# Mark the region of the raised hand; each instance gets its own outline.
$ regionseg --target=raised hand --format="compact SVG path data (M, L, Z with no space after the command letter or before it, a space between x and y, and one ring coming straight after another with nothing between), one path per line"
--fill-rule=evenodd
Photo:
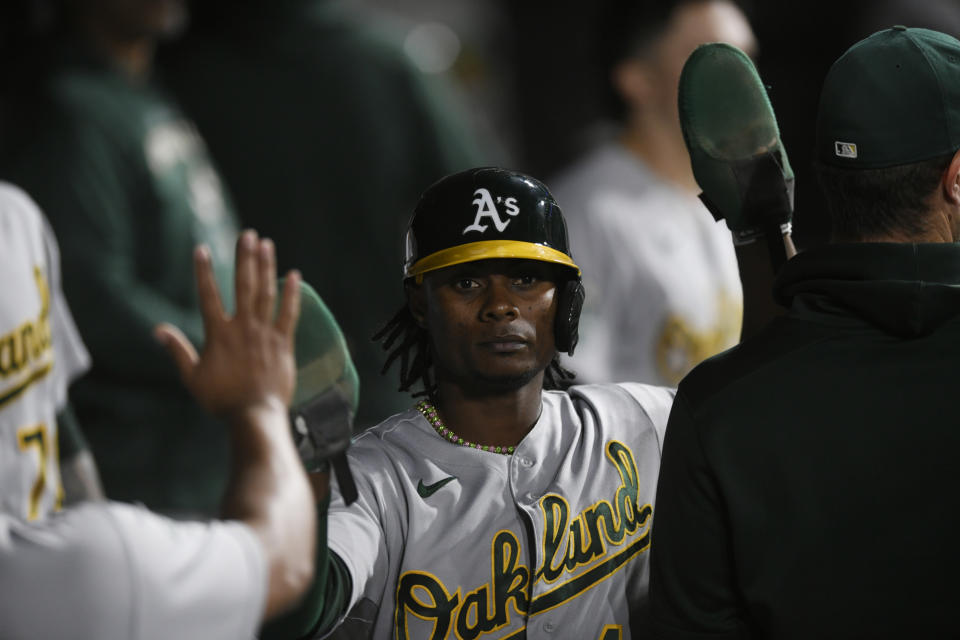
M296 370L293 348L293 340L299 313L299 273L291 272L286 279L279 309L275 313L276 295L276 262L274 244L268 239L260 239L254 231L243 231L237 242L235 284L236 312L231 316L224 310L213 273L209 249L202 246L195 249L194 258L198 293L205 331L205 343L200 355L180 330L169 324L157 325L154 335L167 349L175 361L185 385L203 407L212 414L225 417L267 405L289 405L295 388Z

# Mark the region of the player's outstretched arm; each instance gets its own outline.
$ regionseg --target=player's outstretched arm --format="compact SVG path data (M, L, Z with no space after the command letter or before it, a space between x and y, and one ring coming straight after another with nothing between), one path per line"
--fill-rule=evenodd
M206 410L230 423L234 469L222 510L223 517L240 520L250 526L262 542L269 568L269 582L264 616L266 620L292 606L310 584L314 568L316 513L311 490L291 438L288 411L295 385L296 370L293 352L293 337L299 313L299 273L291 273L286 279L279 311L274 312L277 293L275 252L271 240L259 239L254 231L245 231L237 242L235 286L236 312L228 316L222 305L213 273L209 251L204 246L195 251L196 277L207 342L200 353L176 327L161 324L154 333L174 359L186 386Z

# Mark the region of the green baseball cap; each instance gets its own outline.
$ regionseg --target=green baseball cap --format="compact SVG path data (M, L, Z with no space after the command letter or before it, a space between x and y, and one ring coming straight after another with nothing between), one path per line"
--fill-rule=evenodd
M822 164L859 169L874 169L914 163L955 152L960 146L960 41L943 33L925 29L895 26L874 34L854 45L834 63L827 75L821 92L816 133L817 157Z
M736 232L788 223L792 215L794 174L781 141L778 125L765 88L751 59L740 49L725 43L700 44L688 58L681 73L678 95L678 107L682 132L690 156L693 173L702 191L701 198L716 219L725 219L729 228Z
M297 383L291 406L292 435L300 458L308 472L325 471L332 464L345 503L349 505L357 498L357 491L345 453L350 444L358 401L358 377L341 330L334 317L317 293L308 283L300 281L300 314L295 337L295 354L297 365ZM283 291L284 280L280 279L278 290Z

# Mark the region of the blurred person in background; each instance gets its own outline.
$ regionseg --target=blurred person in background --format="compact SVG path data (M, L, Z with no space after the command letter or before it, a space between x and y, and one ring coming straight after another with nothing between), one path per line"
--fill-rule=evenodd
M7 640L54 638L61 640L150 640L162 638L251 638L262 622L293 606L310 583L317 530L311 492L291 436L288 408L295 391L294 335L299 309L299 275L289 274L278 306L273 244L246 232L237 247L237 314L230 315L222 308L207 247L195 252L198 290L202 298L206 342L201 353L172 325L157 326L156 335L170 350L185 384L200 405L228 421L234 468L220 514L225 520L174 522L137 505L91 500L60 511L55 502L57 479L54 412L62 405L70 375L82 368L86 355L58 286L57 244L40 211L27 195L10 184L0 183L0 269L7 284L0 292L0 323L33 316L3 338L6 351L0 373L0 594L0 636Z
M894 25L856 43L833 64L819 92L814 157L832 228L830 243L801 252L780 268L773 294L788 311L750 339L697 367L680 384L668 423L657 490L650 583L655 638L957 638L960 632L956 609L960 559L952 548L960 519L954 508L960 435L955 423L956 400L948 390L960 353L960 41L937 31Z
M102 497L92 457L78 429L68 402L68 386L89 368L89 356L80 338L61 289L58 249L49 226L28 196L12 185L0 181L0 271L4 284L0 302L0 512L25 521L39 521L62 508L65 503Z
M423 186L442 175L489 162L490 152L476 142L466 115L460 111L443 79L420 71L404 50L399 35L369 12L328 0L245 0L241 2L210 1L196 4L191 30L185 37L162 52L159 59L167 81L199 128L233 196L241 220L277 241L282 268L296 267L313 283L344 329L364 390L357 418L358 427L370 426L383 416L409 408L409 396L398 392L394 382L380 375L383 354L370 337L391 316L403 298L391 277L403 249L396 241Z
M71 400L98 462L106 493L112 498L142 502L152 508L180 514L203 515L216 514L228 475L228 446L223 426L203 413L182 386L175 368L151 336L151 328L160 321L180 326L191 341L202 344L203 325L190 267L194 245L210 246L211 265L222 287L230 282L237 229L230 204L200 138L172 100L158 88L152 73L156 42L182 29L186 9L179 0L63 0L53 4L52 49L41 75L32 79L34 101L19 111L31 116L15 129L24 133L7 159L5 173L35 198L47 215L62 245L63 287L93 361L90 373L71 387Z
M758 47L745 14L730 0L610 1L604 9L602 40L611 101L620 123L617 133L554 177L554 193L567 214L572 236L578 238L577 255L589 280L581 328L581 346L570 361L580 380L587 382L632 380L674 386L696 363L737 343L741 330L742 295L735 252L727 227L716 221L697 198L698 190L682 135L677 108L677 89L683 64L697 45L707 42L727 42L753 55Z

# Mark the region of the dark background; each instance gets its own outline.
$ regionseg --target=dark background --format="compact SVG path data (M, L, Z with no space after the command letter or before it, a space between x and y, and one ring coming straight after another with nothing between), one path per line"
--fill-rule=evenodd
M376 19L390 24L401 39L422 24L442 24L459 38L459 52L448 69L437 72L449 77L479 136L491 151L490 162L510 166L548 180L589 145L603 119L603 76L595 63L595 52L603 37L598 21L603 1L531 0L339 0L362 11L375 11ZM780 122L782 137L797 176L795 238L801 248L824 242L827 233L819 194L811 168L814 121L821 82L831 63L849 46L875 31L895 24L934 28L960 37L960 0L811 0L801 3L758 0L740 3L751 20L759 43L758 67ZM29 68L45 51L31 36L49 17L57 0L4 0L0 14L0 148L17 133L3 130L4 114L19 93L29 89ZM229 3L206 2L195 6L196 22L217 19L217 11L229 10Z

